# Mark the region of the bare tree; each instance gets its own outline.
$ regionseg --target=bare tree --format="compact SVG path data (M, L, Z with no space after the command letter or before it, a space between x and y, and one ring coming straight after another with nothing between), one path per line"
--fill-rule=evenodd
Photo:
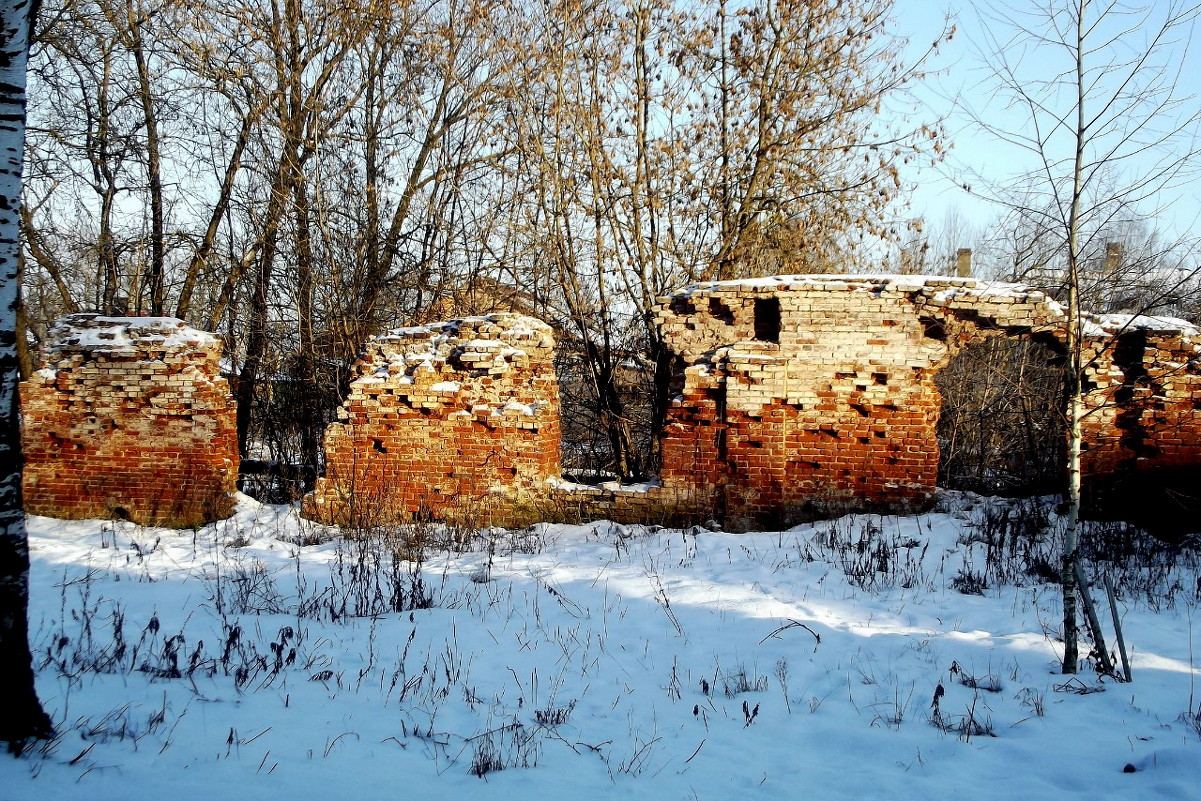
M861 237L892 237L897 230L890 208L899 188L896 160L918 149L917 132L885 130L878 112L889 96L917 74L900 60L899 43L888 34L888 0L764 0L736 4L722 0L686 5L663 0L561 0L549 3L540 46L547 62L529 86L521 140L531 201L525 221L533 276L554 276L549 293L563 327L579 345L595 412L593 429L608 431L613 471L627 478L642 478L654 464L652 429L662 422L669 397L670 358L659 342L652 311L657 298L689 282L775 272L842 268ZM645 387L631 398L622 385L636 373Z
M94 266L95 275L74 283L75 303L92 294L90 304L108 311L162 314L165 309L171 241L167 171L179 167L169 163L169 119L178 81L163 38L185 35L175 25L176 0L88 0L79 3L50 0L31 65L31 146L28 194L33 212L23 218L32 263L58 280L64 268L64 235L77 237L76 247ZM33 247L38 241L52 241L49 247Z
M1138 7L1115 0L1045 0L1028 10L1009 7L981 16L981 40L998 100L1018 117L987 117L987 110L969 110L984 130L1026 154L1031 166L1010 185L990 185L994 196L1053 248L1034 251L1062 276L1067 315L1066 329L1068 402L1067 521L1063 544L1062 578L1065 646L1063 673L1077 671L1077 550L1082 489L1082 421L1087 413L1085 376L1091 351L1085 344L1083 305L1090 281L1089 258L1113 223L1132 213L1152 218L1198 164L1201 115L1193 99L1181 91L1182 50L1201 9L1175 0ZM1161 275L1160 285L1167 293L1192 279L1188 274ZM1155 306L1155 298L1143 298L1142 307ZM1109 274L1106 280L1123 282L1125 276Z
M889 33L891 0L859 0L852 4L813 0L764 0L744 5L717 0L712 12L699 20L697 45L703 57L692 65L697 91L710 111L695 118L691 141L695 142L705 203L717 237L705 278L719 279L776 271L783 264L791 271L839 271L863 239L894 240L901 233L890 208L901 187L899 164L919 152L919 144L939 150L937 130L886 125L880 112L905 85L920 76L921 57L915 66L902 60L903 43Z
M24 137L26 69L32 21L36 15L35 0L8 0L0 5L0 138L5 156L0 161L0 367L0 415L4 416L0 432L0 681L6 689L6 713L0 717L0 739L19 752L28 741L52 735L52 725L36 694L28 637L29 557L21 490L23 460L20 445L16 316L20 291L19 262L19 219Z
M397 0L220 2L164 0L45 0L53 9L45 44L35 55L34 149L25 226L34 330L63 311L90 306L155 312L167 308L225 336L238 381L240 445L273 460L319 466L319 434L344 368L367 336L435 310L473 284L521 294L530 311L551 318L578 348L579 383L618 474L643 477L655 468L653 431L665 416L671 371L651 315L657 297L690 281L763 271L827 268L849 252L860 232L889 237L895 229L888 206L898 191L895 157L913 151L914 140L880 126L884 98L914 76L886 28L890 0L766 0L685 4L667 0Z

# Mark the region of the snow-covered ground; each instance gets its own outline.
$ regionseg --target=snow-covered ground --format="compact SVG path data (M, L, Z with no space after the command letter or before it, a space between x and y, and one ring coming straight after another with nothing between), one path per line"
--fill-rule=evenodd
M466 552L430 551L417 577L412 563L392 560L378 538L343 541L296 518L294 510L241 500L236 518L195 532L145 529L117 522L30 519L33 597L30 613L41 697L61 737L23 759L0 758L0 799L381 799L388 798L907 799L1198 798L1201 794L1201 736L1187 713L1201 702L1190 643L1199 587L1195 566L1157 567L1121 576L1119 606L1131 653L1133 684L1100 678L1089 665L1074 680L1058 674L1060 592L1001 559L984 544L986 501L947 495L941 512L905 518L856 516L758 535L610 525L548 526L475 538ZM1025 539L1017 547L1050 553L1053 546Z

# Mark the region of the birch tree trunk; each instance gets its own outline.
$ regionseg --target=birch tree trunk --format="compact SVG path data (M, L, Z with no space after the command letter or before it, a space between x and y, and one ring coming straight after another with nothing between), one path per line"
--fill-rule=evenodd
M1116 262L1100 272L1089 265L1089 253L1100 253L1116 221L1150 221L1175 202L1194 193L1190 183L1201 171L1201 107L1179 66L1179 44L1188 39L1201 15L1201 5L1194 0L1160 0L1152 4L1114 0L1047 0L981 4L976 18L990 93L997 98L995 116L987 118L964 106L963 112L1002 149L993 161L1030 164L1006 179L971 182L1009 210L1019 236L1026 241L1015 254L1015 266L1026 262L1062 275L1066 304L1067 490L1062 562L1064 674L1078 671L1077 570L1083 480L1091 468L1081 426L1105 399L1088 396L1093 384L1087 378L1099 355L1118 345L1118 333L1103 339L1085 335L1085 304L1107 294L1136 298L1125 309L1139 315L1154 312L1197 275L1197 270L1155 270L1154 290L1130 294L1139 279Z
M20 445L16 320L19 294L19 218L26 104L25 89L30 27L36 0L3 0L0 4L0 317L0 510L0 685L5 691L6 710L0 717L0 739L18 753L30 740L48 737L53 730L36 694L28 636L29 559L21 492L22 455Z
M1077 572L1077 552L1082 491L1082 422L1084 411L1082 312L1080 301L1080 221L1084 197L1084 165L1088 141L1085 48L1085 13L1088 0L1077 0L1075 19L1074 63L1076 96L1071 193L1068 199L1066 219L1068 317L1066 335L1069 369L1067 488L1067 518L1063 544L1062 567L1064 656L1061 669L1064 674L1076 674L1078 657Z

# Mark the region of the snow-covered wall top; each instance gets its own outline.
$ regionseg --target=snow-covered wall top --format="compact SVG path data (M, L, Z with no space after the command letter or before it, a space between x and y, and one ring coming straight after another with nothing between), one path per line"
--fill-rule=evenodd
M1201 329L1184 319L1166 316L1111 313L1102 315L1091 314L1085 315L1085 335L1101 337L1119 335L1128 331L1141 331L1164 336L1180 336L1189 339L1201 339Z
M370 340L356 368L356 382L370 383L400 376L412 378L422 372L434 372L447 369L500 374L529 365L532 353L536 359L549 354L554 346L553 330L545 323L516 313L498 313L480 317L470 317L425 325L398 328Z
M191 327L181 320L170 317L110 317L92 313L79 313L62 318L51 327L49 334L50 352L103 351L114 353L124 352L129 353L151 349L188 350L219 348L222 341L214 335Z
M823 288L841 291L852 289L876 289L887 288L899 291L914 291L927 286L958 286L972 288L986 288L991 292L1023 294L1033 290L1025 284L986 281L977 278L906 274L850 274L835 273L831 274L789 274L705 282L701 282L682 289L677 294L717 288L774 288L781 289Z
M1044 292L1022 283L983 280L978 278L895 274L801 274L768 276L700 283L689 286L669 296L657 299L660 305L668 305L696 297L731 293L862 292L877 295L888 293L905 293L923 297L935 303L1025 302L1041 305L1053 316L1066 321L1066 310ZM1201 329L1186 320L1169 316L1113 313L1103 315L1085 311L1083 318L1086 336L1108 336L1135 329L1167 335L1180 334L1192 338L1201 337Z

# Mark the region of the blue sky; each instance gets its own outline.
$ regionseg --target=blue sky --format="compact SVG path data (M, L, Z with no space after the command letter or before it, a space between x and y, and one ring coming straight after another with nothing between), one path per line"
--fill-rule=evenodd
M1025 124L1006 110L1004 99L987 86L989 71L978 53L988 47L974 3L953 3L925 0L895 0L894 13L898 33L910 39L910 52L915 55L936 38L949 14L958 31L951 41L943 45L931 65L935 72L927 86L919 87L918 95L927 107L920 112L930 118L942 117L953 147L946 162L936 170L915 170L909 177L919 184L912 198L913 214L937 223L952 208L974 225L983 225L1001 213L1001 209L978 196L982 183L1005 181L1028 169L1032 163L1017 149L1007 146L970 124L956 108L952 98L958 94L972 105L983 119L1008 127ZM1201 234L1201 185L1195 181L1156 198L1165 209L1159 215L1157 227L1178 237ZM1165 65L1183 64L1178 83L1179 94L1195 95L1201 85L1201 54L1187 46L1190 30L1177 34L1177 41L1165 55ZM1051 1L1015 0L1008 4L1019 13ZM1157 12L1167 6L1165 0L1148 0ZM962 182L973 182L975 191L971 195L959 187ZM1043 63L1029 64L1032 77L1037 77ZM1201 102L1193 96L1187 107L1196 109ZM1005 38L995 24L990 27L994 35Z

